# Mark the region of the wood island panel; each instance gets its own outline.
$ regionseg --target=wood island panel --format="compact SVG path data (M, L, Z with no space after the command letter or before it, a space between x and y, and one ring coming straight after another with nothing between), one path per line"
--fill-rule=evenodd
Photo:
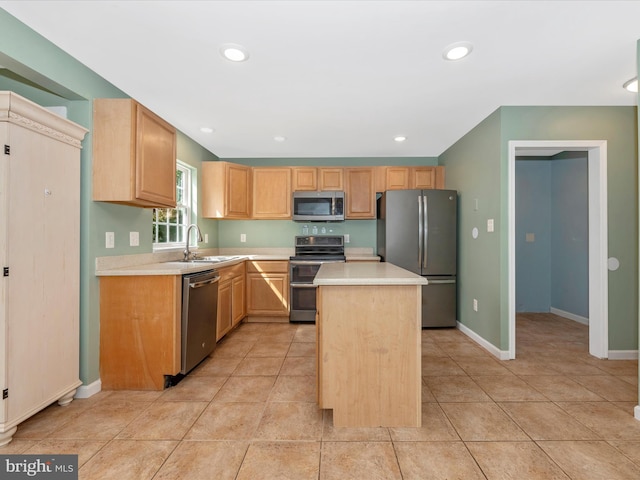
M180 372L181 308L181 276L168 275L126 276L100 277L100 372L103 390L129 389L146 390L162 390L164 386L164 375L176 375Z
M333 409L333 424L337 427L417 427L421 426L421 285L321 285L318 289L317 344L318 400L322 409Z

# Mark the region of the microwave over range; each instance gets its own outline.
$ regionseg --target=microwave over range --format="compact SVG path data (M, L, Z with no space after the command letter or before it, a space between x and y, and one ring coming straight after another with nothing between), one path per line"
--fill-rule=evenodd
M344 221L345 195L345 191L298 191L293 193L293 220L302 222L317 221L327 221L331 222Z

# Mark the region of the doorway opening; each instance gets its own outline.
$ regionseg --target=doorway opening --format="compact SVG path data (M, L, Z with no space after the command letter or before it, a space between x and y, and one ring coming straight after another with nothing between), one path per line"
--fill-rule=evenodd
M598 358L608 358L608 290L607 265L607 141L510 141L508 161L508 336L509 342L508 359L516 359L516 331L515 246L516 242L515 229L515 164L517 156L537 154L545 156L562 151L581 151L587 153L588 185L588 229L589 245L588 249L589 291L589 353Z

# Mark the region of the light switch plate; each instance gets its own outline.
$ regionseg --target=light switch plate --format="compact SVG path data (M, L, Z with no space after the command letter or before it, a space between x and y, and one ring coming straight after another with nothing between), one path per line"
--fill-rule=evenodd
M139 246L139 232L130 232L130 246Z
M494 219L488 219L487 222L487 232L494 232Z
M344 243L350 243L350 234L345 234L343 235L344 239Z
M242 233L241 235L240 233L240 242L242 242L242 243L246 242L246 234Z
M207 243L209 242L208 235L209 234L205 233L204 238L204 242Z
M105 237L105 247L108 248L114 248L115 246L115 236L114 232L106 232Z

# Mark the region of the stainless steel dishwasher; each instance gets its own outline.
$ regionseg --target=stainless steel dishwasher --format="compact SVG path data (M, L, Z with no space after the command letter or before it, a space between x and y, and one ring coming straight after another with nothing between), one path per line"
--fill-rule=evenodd
M182 341L181 374L185 375L197 365L206 357L214 351L216 345L217 323L217 311L219 275L216 269L207 271L188 274L183 275L182 308Z

